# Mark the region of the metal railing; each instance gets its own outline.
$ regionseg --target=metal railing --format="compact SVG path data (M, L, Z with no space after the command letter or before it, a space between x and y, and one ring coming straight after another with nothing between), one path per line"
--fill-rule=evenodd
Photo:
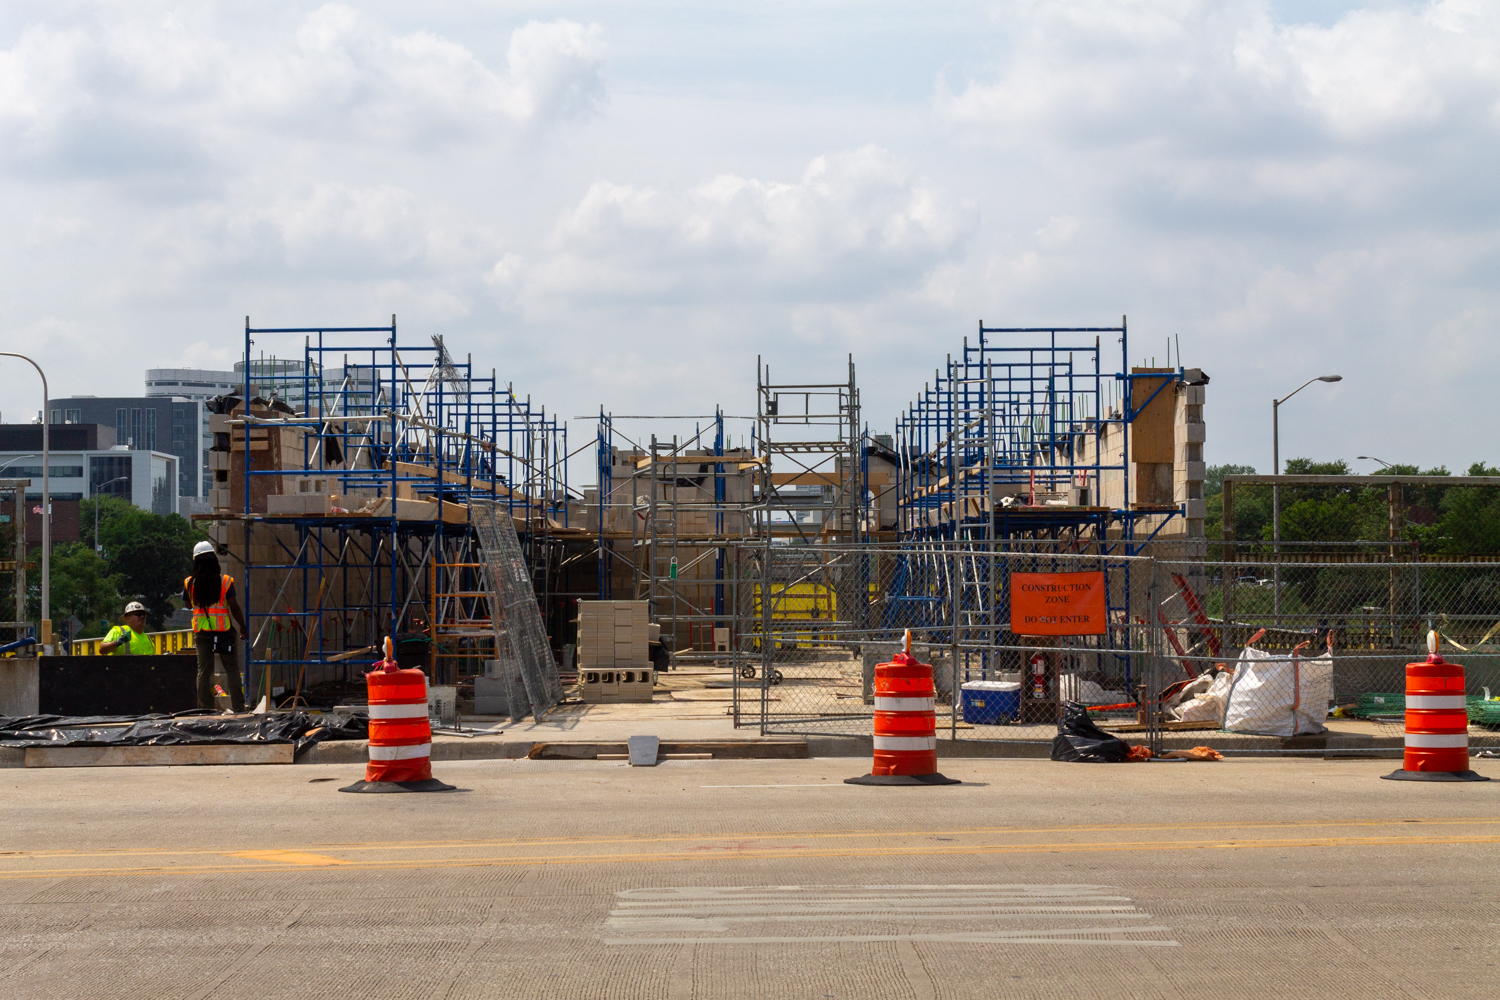
M193 631L189 629L157 632L143 634L153 641L155 654L176 653L194 649ZM103 637L89 639L75 640L71 643L71 655L107 655L100 653L99 647L104 641Z

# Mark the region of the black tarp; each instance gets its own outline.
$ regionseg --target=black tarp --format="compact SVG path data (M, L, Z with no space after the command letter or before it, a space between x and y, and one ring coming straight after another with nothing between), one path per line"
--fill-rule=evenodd
M367 739L368 727L364 718L352 718L336 724L332 718L305 713L229 717L217 715L73 716L43 715L15 718L0 718L0 747L219 745L293 744L295 757L317 743L327 740Z
M1122 762L1128 759L1129 745L1123 740L1100 729L1088 715L1087 706L1076 702L1065 702L1058 723L1058 733L1053 742L1050 756L1053 761L1078 762Z

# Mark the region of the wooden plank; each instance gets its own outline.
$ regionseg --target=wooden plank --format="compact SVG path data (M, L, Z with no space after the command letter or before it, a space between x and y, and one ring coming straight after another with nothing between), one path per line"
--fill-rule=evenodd
M266 745L206 745L63 747L26 748L25 767L171 766L245 764L293 764L294 748L291 744L270 744Z
M1161 378L1133 378L1131 387L1132 404L1141 409L1131 423L1130 460L1135 463L1174 464L1174 444L1176 395L1169 383L1173 380L1172 369L1137 368L1131 368L1131 375L1163 373Z

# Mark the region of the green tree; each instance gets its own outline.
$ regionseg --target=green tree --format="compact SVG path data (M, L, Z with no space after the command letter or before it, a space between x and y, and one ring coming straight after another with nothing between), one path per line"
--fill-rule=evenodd
M85 626L75 638L86 638L104 634L109 626L101 623L115 621L120 615L122 603L106 563L89 546L75 542L54 545L50 568L50 613L55 624L74 614ZM30 573L28 577L29 614L34 621L40 619L40 573Z
M101 498L99 540L111 574L121 595L141 601L146 607L150 626L158 629L175 608L174 598L181 593L183 580L191 571L191 552L195 543L206 537L185 519L176 514L160 516L114 498ZM85 535L92 542L92 505L86 503L87 513Z
M1500 490L1475 487L1454 487L1439 491L1442 495L1429 504L1438 512L1437 520L1431 525L1414 524L1407 527L1408 536L1417 540L1423 552L1436 555L1500 555ZM1466 474L1472 476L1500 476L1500 471L1480 462L1470 466Z
M1211 540L1223 540L1223 480L1226 475L1251 475L1256 471L1252 465L1225 464L1206 467L1204 484L1205 514L1205 534ZM1247 523L1243 510L1237 510L1236 515L1236 531L1241 530L1239 526ZM1258 537L1259 526L1257 522L1250 537ZM1246 495L1244 490L1236 493L1236 502Z

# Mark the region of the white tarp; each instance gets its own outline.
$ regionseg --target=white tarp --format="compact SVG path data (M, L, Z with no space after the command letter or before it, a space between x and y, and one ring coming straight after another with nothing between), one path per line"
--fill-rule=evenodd
M1332 695L1332 657L1329 653L1310 659L1285 655L1275 655L1246 646L1238 660L1226 698L1222 728L1230 731L1287 737L1322 733Z
M1222 722L1228 694L1232 681L1232 675L1228 672L1201 675L1179 692L1175 704L1169 705L1167 712L1168 721L1187 722Z

